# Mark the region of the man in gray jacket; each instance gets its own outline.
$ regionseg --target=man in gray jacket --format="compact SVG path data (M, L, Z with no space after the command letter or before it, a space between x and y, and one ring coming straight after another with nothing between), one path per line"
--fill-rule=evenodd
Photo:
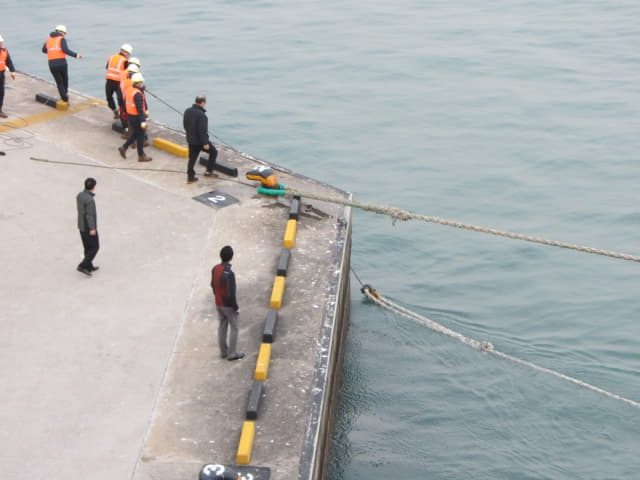
M90 277L93 271L98 270L99 267L93 265L93 260L97 254L99 249L99 238L97 228L97 217L95 201L94 202L96 179L89 177L84 182L85 189L76 196L78 220L78 226L84 249L84 258L77 268L78 271Z

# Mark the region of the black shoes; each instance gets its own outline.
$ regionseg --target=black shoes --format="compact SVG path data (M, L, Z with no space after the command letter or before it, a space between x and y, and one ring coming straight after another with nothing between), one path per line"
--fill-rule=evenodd
M228 356L227 360L230 361L241 359L246 355L243 353L237 353L230 356Z
M187 183L189 184L194 183L198 181L198 177L191 177L193 178L188 178Z
M91 271L87 269L80 266L78 266L77 269L79 272L84 274L88 276L92 276L92 275Z
M80 266L80 265L77 267L77 271L84 274L88 276L92 276L92 272L95 271L99 270L99 266L93 266L90 268L88 269Z
M217 178L218 176L218 175L211 171L206 171L203 175L206 177L210 177Z

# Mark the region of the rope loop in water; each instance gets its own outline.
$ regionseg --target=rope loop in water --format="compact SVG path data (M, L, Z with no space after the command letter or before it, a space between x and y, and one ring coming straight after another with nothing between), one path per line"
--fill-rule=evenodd
M455 339L478 350L533 369L556 377L605 396L627 404L633 407L640 408L640 402L635 401L606 390L579 379L575 378L552 369L540 366L536 364L502 352L494 348L493 344L487 341L480 341L467 337L460 333L452 330L428 318L399 305L381 295L369 285L363 285L361 291L367 298L382 307L388 310L425 326L437 332Z

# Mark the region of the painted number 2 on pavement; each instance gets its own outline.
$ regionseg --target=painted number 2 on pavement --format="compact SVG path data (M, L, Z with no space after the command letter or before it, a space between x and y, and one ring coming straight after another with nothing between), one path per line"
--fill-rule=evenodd
M221 195L214 195L216 196L207 197L207 199L211 202L215 204L224 202L227 200L226 197L225 197Z

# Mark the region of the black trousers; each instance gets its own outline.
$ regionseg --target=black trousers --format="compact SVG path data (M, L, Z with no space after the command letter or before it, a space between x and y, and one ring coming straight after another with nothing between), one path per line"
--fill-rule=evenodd
M4 97L5 87L5 71L1 71L0 74L0 111L2 111Z
M120 84L118 81L107 79L105 86L105 91L107 102L109 107L112 111L119 107L123 105L123 100L122 95L120 89ZM116 95L117 106L112 95Z
M188 167L187 172L189 180L190 179L195 177L195 172L194 168L199 154L202 151L208 151L203 148L203 145L188 144L189 156ZM214 145L209 141L209 157L206 169L207 172L212 172L214 167L218 152Z
M80 235L81 237L84 250L84 257L82 261L79 265L79 267L89 270L93 270L93 261L98 252L99 248L99 239L98 232L96 232L96 235L90 235L88 231L80 231Z
M143 148L145 136L145 133L141 126L141 121L139 116L128 116L129 129L130 133L128 138L124 145L125 150L132 144L137 141L137 151L139 156L144 154Z
M56 83L60 96L61 100L68 102L68 66L65 62L65 64L56 66L49 65L51 73Z

